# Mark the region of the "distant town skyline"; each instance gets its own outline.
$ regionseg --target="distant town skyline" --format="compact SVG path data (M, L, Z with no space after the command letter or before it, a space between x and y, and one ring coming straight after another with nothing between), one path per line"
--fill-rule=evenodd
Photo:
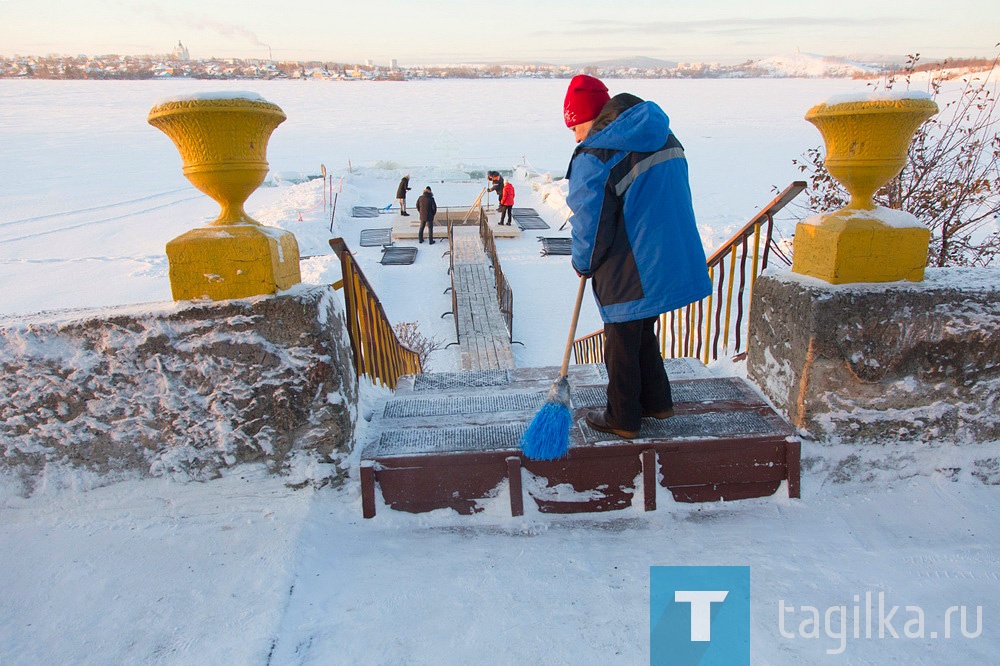
M476 4L454 0L370 0L364 3L306 0L290 5L246 3L231 12L232 4L218 0L178 0L159 8L140 0L112 0L98 4L48 0L43 11L26 0L0 0L0 55L153 54L171 52L180 40L195 58L224 57L317 61L425 64L534 61L569 65L638 55L675 61L736 62L798 51L863 59L921 54L922 58L994 56L999 35L1000 11L995 0L951 0L944 12L939 0L885 0L880 3L857 0L818 4L775 0L742 1L724 0L700 4L667 0L629 0L616 4L586 0L541 2L521 0Z

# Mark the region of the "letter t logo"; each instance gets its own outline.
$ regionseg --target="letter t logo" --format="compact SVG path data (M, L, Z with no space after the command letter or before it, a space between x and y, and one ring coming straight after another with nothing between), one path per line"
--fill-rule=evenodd
M711 603L724 601L728 595L728 591L698 591L676 590L674 596L674 601L680 603L691 603L691 625L691 642L707 642L711 640Z

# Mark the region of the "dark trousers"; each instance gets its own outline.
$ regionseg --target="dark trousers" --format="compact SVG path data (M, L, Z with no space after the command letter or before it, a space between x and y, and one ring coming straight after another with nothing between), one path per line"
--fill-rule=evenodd
M424 237L424 233L425 227L427 227L429 236L429 240L434 241L433 232L434 224L433 220L429 221L425 220L421 220L418 236L419 242L423 242Z
M639 430L643 413L665 411L673 406L669 382L664 366L654 328L656 317L618 323L605 323L605 361L609 378L607 393L607 423L616 427L631 430Z
M500 220L499 224L504 224L504 219L506 214L507 223L509 225L512 221L512 207L510 206L500 204L499 208L500 216Z

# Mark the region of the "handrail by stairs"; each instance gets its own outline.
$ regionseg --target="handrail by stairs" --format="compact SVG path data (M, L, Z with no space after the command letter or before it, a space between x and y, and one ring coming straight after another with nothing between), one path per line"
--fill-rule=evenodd
M450 278L450 286L445 291L446 294L450 289L451 295L451 311L441 315L442 318L448 315L452 315L456 338L454 343L450 343L448 346L459 343L461 339L461 333L458 320L458 309L457 292L455 288L455 265L454 260L455 256L454 229L454 224L450 216L447 219L447 228L448 250L446 253L449 257L449 263L448 274Z
M482 213L480 221L480 236L485 253L490 260L493 269L498 306L507 328L511 341L513 341L513 291L502 269L497 250L495 238L486 216Z
M394 390L400 377L409 374L418 374L422 372L418 353L399 341L377 296L348 249L343 237L329 240L330 246L341 260L346 314L355 368L358 375L366 375Z
M737 360L746 354L745 341L742 337L742 325L756 279L767 266L772 257L789 266L792 262L773 238L773 216L807 187L805 181L795 181L763 208L732 237L706 260L713 287L712 293L707 298L674 311L660 315L658 333L662 357L669 358L692 356L702 359L706 363L726 354ZM604 334L602 330L574 340L574 358L576 363L596 363L604 361ZM747 273L747 258L752 265ZM747 247L752 239L752 251Z

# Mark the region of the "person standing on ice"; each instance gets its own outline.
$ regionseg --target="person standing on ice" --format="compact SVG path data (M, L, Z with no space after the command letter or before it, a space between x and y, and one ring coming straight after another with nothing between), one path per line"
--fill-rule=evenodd
M410 175L406 174L401 180L397 188L396 198L399 203L402 216L410 216L406 210L406 192L410 190L409 183Z
M630 439L638 436L642 417L662 419L673 415L673 399L654 330L657 316L700 300L712 292L704 250L697 230L683 148L671 130L668 117L658 105L624 92L611 98L605 85L594 77L579 74L571 80L564 101L564 120L577 142L567 174L569 185L567 202L572 212L572 265L580 276L589 276L604 325L606 364L609 378L606 409L589 411L585 419L591 428Z
M418 235L419 243L424 243L424 231L426 226L428 230L429 244L434 244L435 242L433 235L434 219L437 209L436 203L431 189L428 185L416 202L416 207L420 217L420 225Z
M500 220L499 225L503 225L505 214L507 220L506 224L509 226L512 220L512 210L514 203L515 191L513 186L508 180L503 187L499 208L500 214Z

